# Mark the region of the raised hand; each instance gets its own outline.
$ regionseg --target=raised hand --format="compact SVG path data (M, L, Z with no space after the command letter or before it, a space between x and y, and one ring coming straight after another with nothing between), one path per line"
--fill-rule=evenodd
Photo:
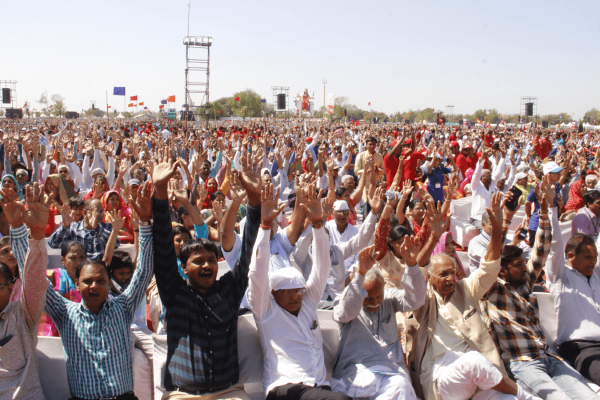
M384 198L385 194L385 192L383 188L377 188L373 194L373 196L368 198L369 204L371 208L371 212L376 215L379 214L380 211L383 205Z
M300 205L309 219L312 225L324 222L323 221L324 215L323 210L321 204L321 200L322 191L316 192L315 184L310 184L306 189L306 200Z
M413 190L413 185L412 181L407 179L407 180L404 181L402 192L402 196L405 200L409 197Z
M417 264L417 257L419 253L420 249L420 241L414 236L405 235L402 243L400 249L400 254L406 266L413 266Z
M215 220L220 224L223 218L224 211L223 210L223 205L220 203L216 201L212 203L211 213Z
M375 261L379 256L381 252L374 252L375 248L375 245L372 245L365 248L358 253L358 268L357 273L363 276L372 268L375 263Z
M25 189L25 197L27 204L27 210L22 213L24 222L30 229L32 239L36 240L40 240L44 238L49 216L49 210L44 201L44 195L43 184L41 188L37 182L32 185L27 185Z
M259 173L252 170L246 170L239 175L241 184L247 192L248 198L248 204L253 207L258 207L261 202L261 193L262 185L261 178Z
M503 210L502 193L497 191L492 197L490 208L486 208L489 218L490 223L491 223L494 230L502 230L503 214Z
M517 202L517 206L514 211L509 209L505 204L513 199L514 193L510 191L507 191L504 198L504 202L502 203L504 216L504 219L508 221L512 221L514 215L519 209L521 205L521 202L522 196L520 196ZM542 201L541 195L539 201Z
M2 198L2 205L3 211L7 219L9 224L14 228L18 227L23 225L23 218L22 214L25 210L22 202L18 200L18 196L16 192L12 189L2 188L0 191L0 195Z
M161 158L159 152L159 163L154 166L152 177L155 189L154 194L155 198L162 200L166 200L168 197L168 183L175 173L179 165L179 161L173 162L173 158L167 158L168 150L165 150L163 158Z
M189 201L186 189L182 187L180 181L174 181L172 184L172 192L174 200L179 201L183 203L185 203Z
M131 206L135 211L139 217L141 221L145 222L149 221L152 215L152 195L153 187L150 182L147 182L139 187L137 197L134 201L130 195L129 202Z
M229 185L230 192L232 201L241 203L246 197L246 192L240 181L240 173L236 170L232 170Z
M323 216L324 220L326 220L332 215L333 211L333 200L329 198L325 198L322 202Z
M63 226L65 227L69 227L73 221L71 208L69 207L68 203L66 203L61 206L61 210L60 211L63 221Z
M540 188L542 192L543 195L545 195L545 200L548 204L548 207L551 208L554 206L554 203L556 196L555 184L550 183L550 180L549 175L545 175L542 180L541 186Z
M124 224L124 221L117 211L106 212L106 217L107 221L111 224L114 231L118 233L119 232L120 232Z
M272 226L274 221L279 215L283 210L286 204L278 205L278 200L280 192L279 186L274 194L273 191L273 184L267 184L261 192L261 224L265 226Z

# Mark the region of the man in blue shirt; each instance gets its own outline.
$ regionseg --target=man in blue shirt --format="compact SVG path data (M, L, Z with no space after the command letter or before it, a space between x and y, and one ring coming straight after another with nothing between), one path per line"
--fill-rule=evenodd
M529 245L533 248L535 241L536 232L539 226L539 212L540 206L535 195L535 187L531 189L531 190L527 198L525 205L526 214L529 221ZM558 182L560 178L560 173L565 169L559 166L556 162L548 162L543 167L544 175L549 175L550 179L550 184L554 185L556 191L556 195L553 206L556 206L557 198L559 197L560 189ZM535 206L532 213L531 207L532 203Z

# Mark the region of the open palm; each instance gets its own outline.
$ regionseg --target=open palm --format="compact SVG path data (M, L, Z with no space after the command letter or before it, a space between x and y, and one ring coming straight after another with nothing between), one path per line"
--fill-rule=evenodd
M23 215L23 219L27 226L33 231L45 231L49 216L49 209L44 202L44 198L43 185L41 189L38 184L34 183L33 189L29 184L26 188L25 192L27 203L27 208Z

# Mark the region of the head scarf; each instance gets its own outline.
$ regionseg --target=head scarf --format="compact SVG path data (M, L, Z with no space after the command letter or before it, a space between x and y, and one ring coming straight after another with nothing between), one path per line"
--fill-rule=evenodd
M308 158L306 158L302 160L301 164L303 169L307 174L311 172L309 171L307 166Z
M118 195L119 201L119 205L116 211L120 211L126 208L128 208L124 201L121 197L119 191L115 190L109 190L104 193L104 194L101 199L104 210L107 211L109 210L108 201L108 197L112 194L114 193Z
M445 250L447 238L447 237L452 234L449 232L445 232L440 238L437 244L432 253L432 256L438 254L445 254ZM460 268L462 269L463 273L465 273L465 271L461 261L460 262L460 258L456 256L457 257L454 257Z
M206 197L202 206L202 209L211 209L212 207L211 195L215 192L219 190L218 185L218 183L215 178L211 177L210 177L205 180L204 184L206 195ZM208 183L210 179L214 180L216 185L215 188L211 189L208 188Z
M581 185L585 182L581 179L576 182L572 184L570 188L568 201L565 207L565 211L573 210L577 210L585 206L585 202L580 194Z
M60 200L62 204L68 204L69 199L77 195L69 183L62 175L58 174L52 174L54 175L49 175L46 181L51 180L54 186L54 187L58 189ZM47 194L50 191L46 188Z
M24 200L23 191L18 182L15 176L7 174L3 177L1 182L0 183L0 188L1 186L4 190L4 179L8 178L12 179L15 184L15 186L14 190L17 194L19 198L19 202Z
M474 175L474 170L471 168L470 168L466 171L465 175L466 175L465 179L461 182L461 186L459 192L463 194L464 197L464 188L467 184L471 183L472 176Z
M279 269L270 274L269 273L270 288L275 291L279 290L292 289L297 289L304 288L306 284L305 280L303 276L296 268L292 267L287 267L285 268Z
M104 210L108 212L108 198L111 194L116 193L119 197L119 205L117 209L118 214L123 220L123 228L127 230L132 236L134 235L133 226L131 222L131 211L130 207L126 205L118 190L110 190L105 192L101 199ZM109 213L105 213L103 222L108 222L107 217Z

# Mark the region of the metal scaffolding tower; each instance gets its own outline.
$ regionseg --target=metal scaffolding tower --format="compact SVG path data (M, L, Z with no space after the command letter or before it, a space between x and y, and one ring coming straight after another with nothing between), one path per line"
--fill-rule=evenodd
M199 120L202 113L203 106L206 117L206 123L208 128L209 110L210 47L213 41L212 37L203 36L199 37L193 36L186 36L182 42L186 47L185 91L185 95L186 99L184 112L182 116L186 121L195 119Z

